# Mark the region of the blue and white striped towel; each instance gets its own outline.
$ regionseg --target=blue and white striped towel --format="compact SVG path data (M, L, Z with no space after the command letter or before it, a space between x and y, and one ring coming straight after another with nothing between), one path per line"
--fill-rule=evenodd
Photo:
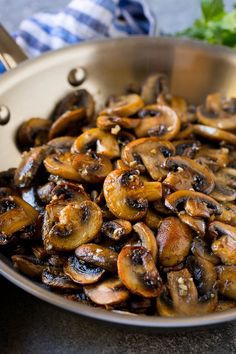
M44 52L60 48L70 44L74 44L82 41L94 39L99 39L111 37L120 37L139 34L148 35L154 35L155 31L155 20L148 6L146 0L74 0L68 4L66 8L57 13L39 13L23 21L20 26L19 31L14 35L17 42L29 56L37 56Z

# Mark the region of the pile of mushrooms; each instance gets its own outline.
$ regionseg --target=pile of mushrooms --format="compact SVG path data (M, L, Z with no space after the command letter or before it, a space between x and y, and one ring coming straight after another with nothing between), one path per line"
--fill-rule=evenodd
M186 316L203 315L211 312L227 310L236 306L236 99L225 99L218 94L210 94L201 106L195 107L182 98L170 94L165 76L160 73L147 78L142 87L120 96L110 96L103 110L96 114L94 98L84 89L75 90L61 99L48 119L33 117L23 123L17 131L17 145L23 153L19 166L0 173L0 249L13 263L18 270L68 299L89 305L127 313L166 316Z

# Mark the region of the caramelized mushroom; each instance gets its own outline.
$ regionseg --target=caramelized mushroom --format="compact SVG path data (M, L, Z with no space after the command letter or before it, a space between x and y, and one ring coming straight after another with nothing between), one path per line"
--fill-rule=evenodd
M215 238L218 236L222 235L226 235L231 237L232 239L236 241L236 227L234 227L230 225L228 225L219 221L214 221L209 224L208 231L211 236Z
M140 169L138 170L143 171L145 167L149 173L153 180L160 180L167 175L168 171L162 167L166 158L174 154L175 150L174 146L170 142L164 141L160 141L154 137L152 138L141 138L127 144L123 151L122 156L123 159L130 167Z
M143 115L143 118L140 123L135 129L135 133L137 137L154 136L162 140L171 140L179 133L180 129L180 124L181 126L180 120L174 110L173 110L167 106L161 105L151 105L143 108L143 110L139 113Z
M223 264L232 265L236 265L236 240L229 236L223 235L225 236L222 236L218 239L213 242L211 247L213 252L220 258Z
M157 73L157 74L150 75L146 80L142 86L141 96L145 104L151 104L155 103L157 98L160 94L164 94L167 93L167 76L161 73Z
M151 254L156 264L157 257L157 253L158 251L157 247L157 243L155 237L153 233L149 227L142 222L139 222L134 225L133 224L133 229L138 235L141 241L141 245L147 249Z
M236 205L232 203L228 202L223 204L222 205L222 214L218 216L216 216L216 220L218 220L224 222L233 226L236 226Z
M111 239L116 241L120 241L124 237L129 234L130 234L132 230L132 226L130 222L125 220L119 219L115 219L117 220L108 221L103 223L102 230L101 230L105 235Z
M62 136L53 139L49 141L48 141L47 145L51 146L56 152L68 152L70 151L73 144L75 140L75 137L69 136Z
M84 291L87 296L95 303L99 305L113 305L118 304L124 302L128 299L129 295L129 291L125 288L120 279L116 277L112 278L110 278L93 285L90 285L84 286Z
M75 156L69 152L64 152L66 153L60 153L49 155L44 161L44 165L47 171L52 174L69 180L77 181L81 181L81 176L78 171L74 168L72 163Z
M81 260L87 262L85 263L91 264L95 266L100 267L114 273L118 272L117 271L117 253L108 248L96 244L88 243L87 244L83 244L76 248L75 253L77 257Z
M229 298L236 300L236 266L234 265L226 265L222 266L218 266L217 269L219 290L220 294L221 294Z
M128 94L130 95L116 97L109 103L109 107L105 108L100 114L101 115L116 115L122 117L130 116L134 114L140 110L143 107L144 103L140 96L136 94Z
M198 152L199 148L200 150L200 142L196 140L177 140L172 142L175 147L176 151L176 155L185 156L189 158L194 158Z
M160 225L162 221L163 218L156 213L158 212L154 212L156 211L149 208L144 218L144 223L151 229L156 231Z
M46 285L52 288L54 288L60 290L79 290L81 287L70 279L59 267L59 269L54 267L48 267L43 270L42 277L42 282Z
M98 154L94 152L87 152L87 154L79 154L74 157L72 161L72 167L79 173L81 180L83 180L89 183L98 183L102 182L105 178L112 170L112 165L109 158L101 154Z
M195 157L196 161L203 165L207 166L213 170L214 172L222 168L226 167L229 161L229 151L227 148L213 149L208 146L204 147L203 147L198 150Z
M75 110L69 111L67 111L64 113L59 117L57 119L52 125L50 129L48 138L50 139L50 140L63 135L76 136L78 135L80 131L82 126L86 120L86 112L84 108L80 108Z
M49 130L51 126L51 122L49 120L41 118L32 118L22 123L20 127L18 129L16 137L17 144L20 150L23 151L30 149L28 148L39 146L47 142Z
M178 215L179 218L183 223L187 225L192 229L200 236L204 236L205 234L206 229L206 225L204 220L198 217L193 217L184 212L180 212Z
M192 238L192 232L190 228L179 220L177 217L168 217L163 220L158 230L157 237L157 242L159 250L159 261L161 265L166 266L174 266L180 263L185 259L189 252L191 246Z
M121 127L125 129L133 129L137 127L140 123L142 119L135 118L131 118L115 116L105 115L102 115L98 116L96 124L98 128L102 129L103 130L111 130L111 133L115 134L115 129L112 129L118 127L117 129L117 133L120 131Z
M15 267L19 269L22 273L33 278L40 278L45 267L46 267L45 263L44 263L36 258L31 256L32 257L21 255L15 255L11 257Z
M204 240L199 237L195 237L193 240L191 248L192 253L196 256L198 256L205 260L206 260L214 265L216 265L220 263L220 259L212 252L210 246Z
M212 191L210 195L216 200L220 202L227 202L234 201L236 198L236 190L228 186L223 182L219 179L215 179L215 187L213 191Z
M204 125L197 124L193 126L193 130L195 134L201 136L210 140L222 142L223 141L230 144L235 145L236 145L236 135L220 129L218 128L213 127Z
M116 139L113 135L98 128L93 128L88 130L82 134L76 139L72 148L72 152L79 153L86 153L89 149L95 152L100 153L110 158L119 157L120 152L118 143Z
M0 200L0 233L7 237L11 236L11 235L20 230L21 230L27 226L32 224L37 221L38 216L38 212L30 205L20 198L16 196L10 196Z
M83 285L88 284L92 284L98 281L102 276L105 272L102 268L93 266L93 265L88 264L82 260L80 260L75 256L71 257L69 257L68 261L64 266L64 273L74 282Z
M94 203L90 201L84 201L80 203L76 202L67 203L59 201L55 201L48 205L47 205L44 219L43 232L43 239L45 247L48 250L54 249L60 251L70 251L75 249L80 245L84 243L89 242L94 239L100 230L102 225L102 214L100 208Z
M131 292L142 296L146 298L159 296L162 288L162 282L155 264L151 254L148 250L143 247L138 247L126 246L120 251L118 258L118 273L120 278L123 283Z
M143 183L139 177L138 171L134 170L114 170L107 176L104 182L104 195L109 209L116 217L121 218L128 220L137 220L142 218L145 214L147 210L148 204L148 200L160 199L162 193L161 186L160 182L149 182Z

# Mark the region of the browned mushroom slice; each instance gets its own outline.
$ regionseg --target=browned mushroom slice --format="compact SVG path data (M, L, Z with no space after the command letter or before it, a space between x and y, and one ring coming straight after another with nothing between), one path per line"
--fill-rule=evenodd
M74 158L75 155L74 155L69 152L64 152L66 153L61 153L49 155L44 161L44 164L48 172L52 174L60 177L66 179L76 181L81 181L81 177L77 170L72 166L72 162Z
M107 176L104 182L104 195L109 209L116 217L121 218L128 220L137 220L142 218L146 213L148 206L148 200L152 200L161 198L162 191L161 187L161 183L157 182L149 182L143 183L139 177L139 174L137 170L114 170Z
M87 296L95 303L101 305L113 305L118 304L124 302L128 299L129 295L129 291L125 288L120 279L116 277L112 278L110 278L93 285L90 285L84 286L84 291Z
M113 240L118 241L122 239L127 235L131 233L132 229L132 226L130 222L125 220L119 219L115 219L117 220L108 221L103 223L102 229L101 231L108 237Z
M215 312L220 312L229 310L235 307L236 307L236 301L232 300L220 300L218 303L217 308L216 306Z
M14 233L24 228L29 225L33 224L38 218L38 212L26 202L20 198L16 196L9 196L11 197L0 199L0 232L6 237L10 236Z
M232 188L236 189L236 169L232 168L224 168L222 169L216 173L216 178L218 179L228 186L232 187Z
M139 222L134 225L133 224L133 229L138 235L141 241L141 245L147 249L151 254L156 264L158 248L157 247L157 243L154 235L150 228L142 222Z
M206 260L214 265L216 265L220 263L220 259L212 252L210 247L204 240L199 237L195 237L192 243L191 249L192 253L196 256L198 256L205 260Z
M112 170L112 165L110 160L108 157L101 155L103 154L98 154L94 152L89 152L86 154L81 154L75 155L75 156L72 161L72 166L79 174L81 178L81 180L85 181L89 183L98 183L102 182L105 178Z
M52 116L53 121L54 121L63 114L67 111L75 110L79 108L84 108L86 111L86 115L89 121L90 120L92 119L94 114L95 104L92 96L87 90L83 89L79 89L68 94L57 104Z
M43 246L34 246L33 248L32 246L32 251L35 257L39 260L45 260L48 256L48 255L46 251Z
M206 218L206 219L210 218L210 211L208 210L208 206L205 204L201 203L201 201L190 198L186 201L185 208L185 210L190 216L195 217Z
M48 138L49 128L50 130L51 123L49 120L41 118L32 118L22 123L20 127L18 129L16 137L17 144L20 150L23 151L27 150L32 147L39 146L47 142Z
M54 288L60 290L77 290L81 289L81 286L72 281L59 267L59 269L54 267L48 267L43 270L42 277L42 283L52 288Z
M94 239L100 230L102 225L102 214L100 208L94 203L90 201L84 201L80 203L76 202L66 203L61 201L57 201L48 205L47 205L44 219L43 236L44 243L46 250L54 249L60 251L70 251L75 249L80 245L84 243L89 242Z
M219 94L212 94L207 96L206 101L206 105L197 107L197 115L198 121L202 124L222 129L227 130L235 130L236 126L236 112L235 107L231 107L227 103L227 110L224 110L223 102L221 102L221 98ZM232 113L232 108L234 109Z
M76 283L83 285L86 284L92 284L98 281L102 276L105 272L102 268L91 265L81 260L80 260L75 256L69 258L67 263L64 266L64 272L70 279Z
M223 235L225 236L222 236L218 239L213 242L211 247L213 252L220 258L223 264L232 265L236 265L236 240L229 236Z
M46 266L46 264L38 259L34 257L30 256L19 255L15 255L11 257L15 267L19 269L22 273L28 276L33 278L37 278L41 277L42 273Z
M78 108L80 109L66 111L65 113L64 113L59 117L57 119L52 125L50 129L48 138L50 139L54 139L55 138L63 135L76 136L80 133L82 125L83 125L86 120L86 112L84 108Z
M156 213L158 212L154 212L156 211L149 208L144 218L144 223L151 229L156 231L160 225L162 221L163 218Z
M157 73L149 76L148 77L145 81L142 87L141 96L145 104L152 104L156 102L157 98L160 94L165 94L168 92L167 85L167 76L161 73Z
M187 157L181 156L173 156L165 159L164 166L168 169L181 169L179 173L183 172L183 175L186 171L189 171L192 177L189 182L192 188L193 188L197 191L209 194L213 191L215 185L214 176L212 172L206 167L201 165L195 161ZM179 182L177 186L179 190L180 189L185 189L183 186L182 188ZM168 176L164 183L169 182L168 180L169 176ZM186 183L183 183L185 187Z
M217 216L216 215L216 220L221 221L225 223L229 224L233 226L236 226L236 205L232 203L228 202L221 205L223 210L221 215Z
M190 123L182 123L179 133L175 136L175 140L176 140L191 139L193 136L194 125Z
M151 176L155 180L160 180L167 175L168 171L163 168L162 166L166 158L173 155L175 151L174 145L169 142L165 141L158 141L158 139L154 137L152 138L141 138L127 144L123 151L122 156L123 159L130 167L138 169L142 171L144 170L143 164Z
M118 272L117 271L117 253L108 248L95 244L91 243L87 243L87 244L80 245L75 251L76 256L81 260L85 261L86 263L91 264L95 266L100 267L114 273Z
M58 137L53 139L49 141L48 141L47 145L51 146L55 151L60 152L66 152L70 151L73 144L76 138L72 136L61 136L63 137Z
M51 149L49 146L44 145L39 147L33 148L30 151L26 152L22 155L22 159L18 167L15 172L14 182L17 187L26 187L30 186L33 181L34 181L37 174L39 174L40 169L43 165L43 161L49 153Z
M164 286L162 291L160 295L157 297L156 302L157 311L160 316L167 317L175 317L179 314L175 311L172 300L170 298L167 288Z
M204 236L206 231L206 225L204 220L198 217L193 217L184 212L180 212L178 215L179 219L185 224L187 225L193 230L200 236Z
M148 298L151 297L155 297L159 295L161 291L162 287L162 281L160 277L152 256L148 250L143 247L131 246L126 246L120 251L118 258L118 273L121 280L124 284L131 292Z
M178 212L186 208L186 204L189 200L196 201L199 208L198 210L187 208L189 209L185 211L191 216L200 217L206 215L206 207L210 216L211 214L220 215L222 212L222 207L219 203L209 196L199 192L183 190L172 193L165 198L165 206L174 212Z
M90 200L83 187L84 186L69 182L59 182L53 189L51 193L53 201L58 200L62 200L67 202L68 203L74 201L78 203L82 202L82 201Z
M234 201L236 198L236 190L226 185L223 181L219 179L215 179L215 187L213 191L212 191L210 195L216 200L220 202L227 202Z
M229 161L229 151L227 148L213 149L207 146L208 147L203 147L198 150L195 157L197 162L198 162L203 165L205 165L212 169L214 171L216 171L227 166Z
M72 147L72 152L81 153L86 153L89 149L95 152L100 153L110 158L119 157L120 151L118 143L115 137L110 133L102 130L98 128L93 128L88 130L79 136L75 141Z
M109 103L109 107L105 108L100 114L101 115L115 115L123 117L127 117L132 115L139 111L142 107L143 107L144 103L140 96L136 94L128 94L130 95L116 97Z
M137 127L140 123L141 119L136 118L132 118L106 115L105 116L101 115L102 116L98 116L96 123L97 127L103 130L111 130L111 133L116 135L119 131L120 131L121 127L125 129L133 129ZM115 134L116 130L118 132Z
M175 147L176 151L176 155L185 156L190 158L194 158L200 148L200 142L196 140L178 140L172 142Z
M185 259L189 252L191 246L192 238L192 232L190 228L179 220L177 217L168 217L163 220L158 230L157 237L157 243L159 250L159 260L161 265L166 266L174 266L180 263Z
M188 256L186 264L188 269L192 275L195 283L197 287L199 296L202 296L210 292L212 292L216 284L217 276L217 274L214 265L210 262L209 261L198 256Z
M142 113L143 111L143 118L140 123L135 129L135 133L137 137L154 136L162 140L171 140L179 133L181 124L176 112L167 106L161 105L150 105L143 108Z
M197 124L193 126L193 130L196 135L201 136L210 140L222 142L221 141L234 145L236 145L236 135L220 129L204 125Z
M223 266L218 266L217 269L218 278L219 282L218 281L219 289L219 293L223 295L232 299L236 300L236 266L234 265L225 265Z
M168 282L168 286L173 303L175 311L182 315L192 315L196 313L196 307L198 303L198 295L197 290L192 277L188 270L185 267L185 269L178 271L173 272L169 272L167 275Z
M215 238L222 235L226 235L231 237L232 239L236 241L236 227L223 223L219 221L214 221L210 223L208 227L208 231L211 236Z

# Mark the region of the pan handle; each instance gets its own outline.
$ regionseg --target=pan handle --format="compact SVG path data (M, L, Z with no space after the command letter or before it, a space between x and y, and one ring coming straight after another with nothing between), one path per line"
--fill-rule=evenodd
M0 25L0 66L3 65L6 70L9 70L14 68L15 67L21 62L27 59L29 59L28 58L21 48L18 46L14 40L1 24Z

